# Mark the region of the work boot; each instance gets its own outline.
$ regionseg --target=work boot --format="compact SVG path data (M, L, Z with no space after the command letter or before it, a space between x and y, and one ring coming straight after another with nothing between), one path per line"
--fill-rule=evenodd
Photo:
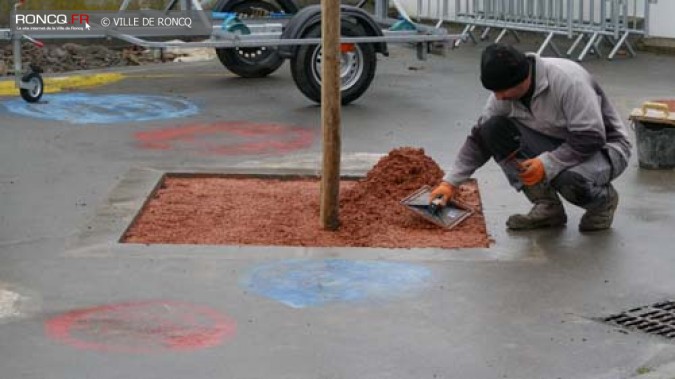
M618 193L610 183L607 188L609 192L607 201L599 207L587 210L585 214L582 217L579 226L579 230L583 232L594 231L609 229L612 225L614 213L618 205L619 197Z
M564 226L567 221L567 217L563 205L554 189L543 184L538 184L534 186L527 186L523 187L523 191L527 197L534 205L528 214L516 214L509 217L506 224L509 229L516 230L522 230L543 228Z

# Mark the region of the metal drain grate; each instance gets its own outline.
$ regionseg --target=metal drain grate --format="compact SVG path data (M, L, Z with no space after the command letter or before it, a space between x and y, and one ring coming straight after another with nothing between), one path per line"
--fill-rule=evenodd
M647 333L671 339L675 339L675 301L666 301L655 304L632 309L603 319L603 321L633 330L638 330Z

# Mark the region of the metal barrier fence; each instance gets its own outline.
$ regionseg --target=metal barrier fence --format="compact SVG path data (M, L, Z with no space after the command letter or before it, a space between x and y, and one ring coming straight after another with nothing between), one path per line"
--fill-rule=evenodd
M554 36L564 36L573 41L565 55L572 57L582 47L576 59L581 61L591 52L602 57L601 45L604 41L612 48L607 59L613 59L623 45L631 56L636 56L635 51L628 38L631 35L648 35L648 26L650 0L454 0L454 6L449 7L448 0L417 0L418 17L452 21L465 25L461 40L456 41L457 44L471 40L475 43L489 38L489 34L493 29L500 30L495 42L499 42L509 32L519 41L517 32L524 31L544 34L545 38L537 51L540 55L547 47L559 56L563 55L553 40ZM480 37L476 37L477 27L482 29Z

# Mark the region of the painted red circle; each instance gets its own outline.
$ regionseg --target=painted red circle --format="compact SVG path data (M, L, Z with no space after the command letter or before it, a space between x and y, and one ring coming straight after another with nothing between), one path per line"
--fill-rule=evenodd
M71 311L46 321L45 326L46 333L49 337L79 349L112 352L135 353L149 353L167 351L190 351L217 346L235 334L236 322L220 312L207 307L181 302L156 300L158 301L131 302L101 306Z
M311 147L316 135L315 130L299 126L274 123L257 123L242 121L205 123L190 124L135 133L134 137L141 148L152 150L194 150L203 154L216 155L241 155L266 154L275 155L284 154Z

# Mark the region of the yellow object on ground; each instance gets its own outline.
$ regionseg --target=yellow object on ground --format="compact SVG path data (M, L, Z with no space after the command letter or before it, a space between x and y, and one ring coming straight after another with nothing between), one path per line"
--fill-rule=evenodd
M101 73L97 74L74 75L59 77L44 77L44 83L45 93L54 93L69 89L88 88L100 86L116 82L125 78L125 75L118 73ZM13 80L0 81L0 96L9 96L18 95L19 91L15 86L15 81Z

